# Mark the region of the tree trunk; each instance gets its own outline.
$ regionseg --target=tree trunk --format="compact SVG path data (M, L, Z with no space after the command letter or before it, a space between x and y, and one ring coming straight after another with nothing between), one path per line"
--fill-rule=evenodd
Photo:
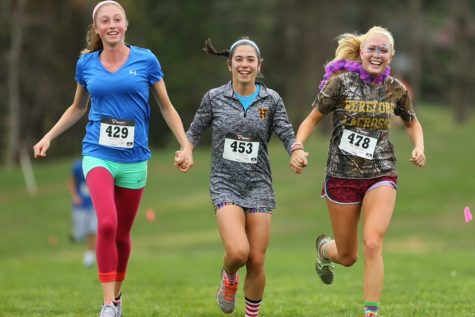
M10 19L10 23L11 45L8 56L8 74L9 116L7 134L8 132L8 140L6 154L6 164L7 168L11 167L17 160L18 156L18 146L20 142L20 105L20 79L19 81L20 61L23 35L24 11L26 6L27 0L18 0L12 9L12 13Z
M410 35L410 49L411 65L408 79L410 86L409 88L412 93L412 98L414 103L418 100L420 95L421 77L421 46L422 40L420 36L421 24L421 0L409 0L409 28L413 32L408 32Z
M470 30L471 16L470 4L468 0L458 0L453 2L455 27L454 56L455 63L453 71L452 92L452 104L454 111L455 120L459 123L465 122L468 118L468 110L471 99L472 80L471 67L472 69L471 48L471 34Z
M334 0L330 2L308 1L302 1L298 7L293 0L282 0L280 8L281 33L285 44L285 49L282 53L281 59L285 74L289 76L285 83L284 95L287 106L292 108L290 116L291 122L296 122L295 129L311 110L310 106L319 91L318 86L323 76L325 63L333 58L337 43L335 37L344 32L345 28L341 21L340 16L342 1Z

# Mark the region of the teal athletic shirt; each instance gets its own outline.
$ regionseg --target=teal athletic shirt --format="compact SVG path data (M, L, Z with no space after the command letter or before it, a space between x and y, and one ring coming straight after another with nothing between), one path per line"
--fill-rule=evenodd
M99 59L100 51L82 54L77 62L76 73L76 82L85 88L91 97L90 109L88 117L89 121L86 127L86 134L83 140L83 155L91 156L120 163L134 163L148 160L152 156L148 146L149 120L150 116L149 95L150 86L163 78L163 73L158 59L150 50L130 45L130 53L126 63L116 71L112 73L105 69Z

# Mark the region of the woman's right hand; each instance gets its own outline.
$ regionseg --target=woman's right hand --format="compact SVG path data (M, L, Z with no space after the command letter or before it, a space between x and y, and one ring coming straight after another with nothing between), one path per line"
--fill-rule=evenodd
M174 164L175 164L179 171L185 173L192 168L194 164L193 159L192 150L188 149L182 149L184 150L179 150L175 152Z
M42 158L46 157L46 151L49 149L50 145L50 140L47 138L43 137L33 148L34 152L34 158Z

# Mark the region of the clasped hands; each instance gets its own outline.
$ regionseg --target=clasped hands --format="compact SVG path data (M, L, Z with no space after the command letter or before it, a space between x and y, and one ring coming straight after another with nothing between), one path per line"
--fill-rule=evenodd
M193 147L190 143L179 150L175 152L174 163L175 167L181 172L185 173L189 171L193 166L194 164L192 152L193 151Z
M309 153L304 151L303 149L299 149L292 151L290 162L290 167L294 172L296 174L300 174L302 173L304 168L307 166L308 162Z

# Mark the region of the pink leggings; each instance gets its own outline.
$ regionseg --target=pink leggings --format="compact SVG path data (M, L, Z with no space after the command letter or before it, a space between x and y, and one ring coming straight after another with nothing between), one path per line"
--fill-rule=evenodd
M139 189L130 189L119 187L114 185L114 180L110 172L106 169L102 167L95 167L87 175L86 180L97 216L98 220L98 230L96 248L96 254L100 281L103 282L123 281L125 277L131 246L130 232L137 212L143 191L143 188Z

